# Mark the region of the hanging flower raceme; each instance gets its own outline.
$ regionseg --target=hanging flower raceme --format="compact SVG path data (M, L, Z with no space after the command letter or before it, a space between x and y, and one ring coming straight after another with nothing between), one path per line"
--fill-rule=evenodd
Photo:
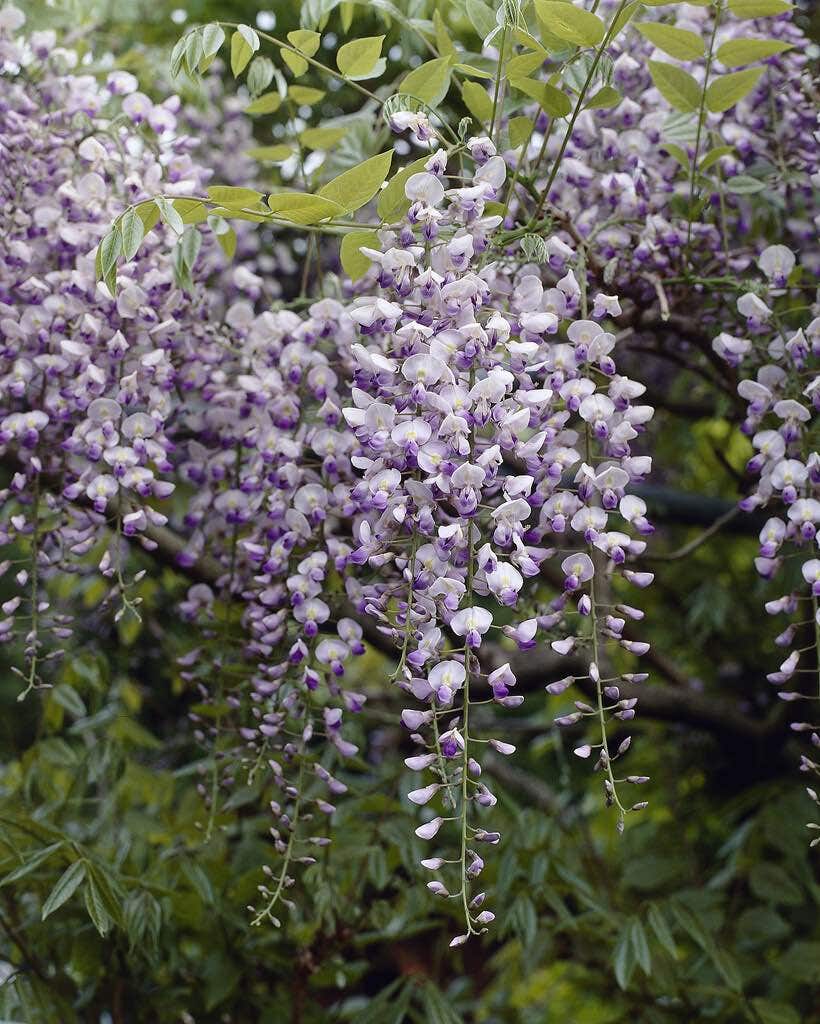
M493 669L486 654L508 636L523 649L550 644L561 653L586 651L591 679L599 694L598 726L611 714L625 721L634 715L634 700L620 700L615 677L597 670L610 642L638 656L648 647L624 635L627 614L607 613L612 574L630 586L627 559L642 552L646 542L625 531L651 532L643 502L625 491L649 472L650 458L634 455L630 446L653 414L651 407L632 404L645 387L617 374L611 354L616 340L596 320L570 319L581 303L581 290L571 270L548 289L531 265L511 274L481 259L475 245L475 225L491 235L501 218L483 215L485 206L503 185L506 170L487 140L471 140L476 166L472 183L448 190L443 183L448 161L438 152L404 186L411 205L405 223L383 232L383 250L363 249L385 294L359 296L350 311L362 340L350 348L356 367L353 403L341 410L361 449L351 460L361 479L351 492L359 545L350 555L352 564L379 567L378 581L367 585L349 576L348 592L396 643L401 653L394 680L416 703L403 710L402 721L421 751L404 762L421 779L408 796L415 805L439 809L415 831L419 838L442 847L442 856L426 857L421 863L436 874L429 891L459 903L466 929L452 941L457 946L492 920L479 885L485 858L478 850L501 840L486 817L497 800L482 777L486 757L511 754L516 749L486 715L488 704L511 710L522 703L509 662ZM566 577L563 592L547 608L524 596L524 581L544 573L548 560L560 553ZM616 792L611 764L629 745L610 755L604 731L598 744L606 800L626 812ZM500 629L495 619L508 608L520 624ZM618 307L613 296L595 299L600 316ZM554 639L565 623L572 623L570 636ZM631 584L649 582L645 574L632 574Z
M6 6L2 28L4 105L0 117L5 254L0 271L3 349L0 358L0 456L12 476L12 486L3 493L4 542L22 541L30 553L29 568L16 573L19 596L10 603L0 631L5 642L23 634L26 647L26 691L48 683L47 662L61 655L60 643L71 636L70 617L51 608L43 584L60 572L88 572L87 554L99 545L98 570L112 582L109 596L119 617L139 614L138 578L125 578L125 539L136 541L149 553L160 547L175 485L174 472L176 389L202 376L213 350L227 335L221 321L221 303L215 292L186 293L179 287L165 238L155 235L122 269L117 298L96 281L95 252L113 217L132 199L152 195L163 187L172 195L203 188L210 174L190 156L197 141L181 132L186 115L177 96L157 105L138 92L135 76L115 70L103 81L73 73L77 54L55 46L54 33L33 33L29 39L13 34L25 24L22 13ZM202 247L196 276L209 277L223 267L220 248L209 240ZM153 142L149 146L135 133L137 124Z
M770 515L760 532L760 549L754 563L759 574L769 580L785 576L787 566L799 565L800 574L790 573L788 592L765 603L769 615L787 615L791 621L774 640L785 656L778 669L767 676L785 702L805 702L808 709L816 709L820 700L820 604L820 562L817 558L817 533L820 522L820 456L817 449L816 424L820 401L820 308L815 304L811 309L812 318L801 327L790 326L787 301L791 276L796 266L795 254L780 244L766 247L756 259L763 280L755 280L736 303L748 332L737 393L748 403L742 428L755 452L746 467L757 479L756 487L740 504L745 512L764 507ZM791 724L796 733L809 732L813 746L820 747L820 718L810 712L808 720ZM801 771L820 776L820 763L805 754L801 759ZM734 365L740 363L729 358L716 339L715 350ZM809 787L810 798L820 806L816 791Z

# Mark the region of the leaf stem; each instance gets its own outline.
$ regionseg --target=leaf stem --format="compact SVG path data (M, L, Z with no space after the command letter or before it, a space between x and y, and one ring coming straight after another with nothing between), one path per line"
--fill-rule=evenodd
M569 142L576 122L581 112L589 89L602 57L614 34L619 19L629 0L621 0L613 18L597 50L571 116L558 153L554 162L547 182L541 194L541 198L531 219L531 224L538 220L558 172L560 164ZM533 170L534 175L542 157L546 144L546 139Z
M378 96L355 81L334 70L309 56L295 47L265 32L255 29L254 30L258 36L267 40L283 50L291 52L302 58L310 65L320 70L338 80L343 82L381 106L383 102ZM238 23L221 21L217 23L225 27L236 29L240 27Z
M496 71L491 118L489 128L489 136L492 141L494 139L495 123L501 89L502 71L504 64L504 55L506 47L507 29L506 20L502 29L500 45Z
M689 202L687 214L687 235L685 251L685 259L688 264L690 251L693 220L693 208L699 153L705 113L706 94L714 55L714 45L722 11L722 6L719 0L715 5L716 11L712 31L710 37L703 86L700 99L694 154L693 153L690 179Z

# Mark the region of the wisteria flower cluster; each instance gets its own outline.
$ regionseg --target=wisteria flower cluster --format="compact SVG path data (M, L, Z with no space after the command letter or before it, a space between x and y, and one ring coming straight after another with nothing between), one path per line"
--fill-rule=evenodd
M820 455L817 450L816 418L820 403L820 376L816 365L820 349L820 312L816 303L810 308L814 316L803 326L791 328L781 311L795 277L796 255L789 247L779 244L766 247L756 260L763 280L751 281L751 288L737 298L737 313L743 320L743 338L721 332L713 342L716 353L743 373L737 392L748 405L742 429L749 437L755 451L746 468L758 479L754 491L740 502L744 512L764 508L773 513L760 531L760 550L754 566L764 579L783 579L789 591L765 604L768 615L787 615L791 621L773 642L787 654L778 669L767 676L784 702L807 701L812 708L820 699L820 690L811 694L794 685L798 676L818 677L817 656L820 633L820 561L817 557L817 529L820 522ZM820 725L815 721L793 721L792 730L809 734L814 748L820 747ZM801 756L801 771L820 776L820 765L808 755ZM816 790L808 788L809 797L820 806Z
M224 271L224 288L206 292L200 284L191 295L179 287L174 256L159 236L129 263L116 298L96 282L94 253L111 219L124 203L165 188L172 196L203 188L212 173L194 160L197 138L184 133L185 114L177 97L156 105L138 90L133 74L112 70L101 86L93 76L78 73L76 53L56 47L53 31L11 41L11 33L23 23L22 13L8 6L3 11L4 100L0 136L4 164L2 314L3 351L1 444L4 461L13 473L3 504L15 510L2 527L5 545L27 538L32 550L30 568L14 568L21 595L6 603L0 631L7 641L22 629L26 636L27 689L41 685L40 662L60 655L48 640L67 640L72 630L65 614L51 607L42 589L43 578L57 571L77 571L81 558L104 542L100 570L113 581L120 612L136 612L124 574L124 550L118 538L134 537L149 551L158 546L145 532L168 521L153 499L166 499L174 490L167 419L174 414L172 393L197 372L192 363L180 378L169 356L175 345L213 347L228 343L232 322L243 317L247 271L226 272L222 249L211 241L203 247L196 274L201 281ZM242 119L228 120L226 131L248 135Z

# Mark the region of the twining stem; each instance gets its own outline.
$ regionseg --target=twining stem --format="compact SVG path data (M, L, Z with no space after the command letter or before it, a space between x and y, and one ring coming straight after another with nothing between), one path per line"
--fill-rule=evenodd
M439 728L438 727L438 716L434 714L433 719L434 744L436 755L436 767L441 778L445 789L444 801L445 805L455 809L456 805L456 799L453 794L454 782L448 778L445 760L441 749Z
M412 632L412 611L414 591L416 558L419 542L419 532L413 528L411 518L411 541L410 554L408 562L409 576L406 605L406 613L402 648L399 662L391 678L397 680L405 668Z
M32 524L33 528L31 546L32 554L31 563L30 592L31 614L31 650L29 674L26 688L18 695L17 700L22 701L37 685L37 657L39 642L38 636L39 626L39 599L38 595L39 583L39 511L40 489L40 474L36 472L34 483Z
M467 869L467 846L468 788L470 685L470 649L465 640L464 652L466 673L463 688L463 735L464 747L462 761L461 796L461 837L460 860L462 902L468 935L474 932L468 905ZM472 535L472 521L468 521L467 527L468 557L467 574L466 607L472 607L473 581L475 568Z
M818 699L820 699L820 621L818 618L818 608L819 610L818 598L813 593L812 597L813 615L814 621L815 647L817 662L818 684Z
M593 61L578 97L558 153L553 163L550 174L530 223L531 224L538 220L558 172L560 164L573 132L575 124L583 108L584 103L595 74L605 51L614 35L619 19L629 0L621 0L613 18L597 50ZM546 138L533 169L533 175L536 172L546 146Z
M609 752L603 697L603 683L600 677L595 682L596 688L597 708L601 734L602 756L605 771L611 788L610 795L618 810L619 818L618 825L622 829L626 811L620 800L618 795ZM591 606L590 617L592 632L593 661L598 667L599 659L598 617L595 587L595 576L590 580L590 600ZM595 554L593 545L589 544L588 552L591 559Z
M494 136L495 122L501 89L502 71L504 63L504 57L506 45L507 29L506 21L502 29L502 31L495 79L491 118L489 128L489 136L492 141Z
M461 828L460 862L462 903L468 935L475 933L469 912L467 876L467 847L469 756L470 669L471 662L470 649L467 641L468 631L464 645L465 677L463 687L463 724L462 729L464 746L462 760L460 824ZM467 522L467 537L468 557L466 587L466 607L472 607L475 566L475 558L473 542L472 519ZM469 440L470 458L474 458L475 446L475 426L473 421L470 426ZM471 392L475 382L475 367L471 366L469 384Z
M616 782L613 772L609 750L604 706L603 681L599 670L595 680L598 716L601 736L601 758L610 788L608 793L618 810L618 829L622 831L626 811L618 796ZM592 660L600 671L599 654L598 607L596 596L596 569L590 581L590 617L592 648ZM591 448L591 427L587 424L585 433L586 443L586 459L590 464ZM595 563L597 553L591 541L587 546L587 552L591 560Z
M276 886L264 908L260 911L252 921L251 926L259 927L265 919L275 922L272 912L287 882L288 877L287 873L291 863L301 808L304 779L306 746L305 729L310 710L309 700L306 695L302 736L302 742L299 754L300 760L299 772L296 785L297 789L297 794L292 814L290 818L290 832Z
M701 92L694 152L692 159L690 180L689 203L687 218L686 260L688 262L692 231L693 219L693 207L701 138L704 124L706 95L712 65L714 57L714 45L722 11L721 2L716 2L716 11L712 31L709 42L704 78L703 87Z

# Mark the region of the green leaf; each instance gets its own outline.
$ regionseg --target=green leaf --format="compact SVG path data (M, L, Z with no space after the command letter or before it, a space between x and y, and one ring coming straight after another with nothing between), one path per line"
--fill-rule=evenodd
M508 131L511 148L516 149L524 144L531 136L534 129L534 123L530 118L521 116L510 119L508 126Z
M195 199L185 199L182 198L173 200L173 209L178 212L184 225L198 223L206 219L208 212L207 208L203 202Z
M158 209L154 200L147 200L136 205L135 209L143 224L143 229L145 235L159 222L160 214Z
M410 201L406 198L404 189L408 179L414 174L422 171L429 157L424 156L401 169L388 183L378 196L377 211L383 221L391 222L401 217L410 208Z
M299 77L307 72L309 63L302 54L312 57L318 48L320 40L319 33L310 30L303 29L288 32L288 40L297 52L284 45L279 48L283 60L295 77Z
M306 86L292 85L288 89L288 94L297 104L310 106L320 101L326 93L322 90Z
M287 37L288 42L299 51L309 57L313 57L317 51L320 45L321 37L319 33L315 31L304 29L301 29L288 32Z
M364 205L376 195L389 172L394 152L390 150L373 157L336 177L320 189L318 195L339 204L349 212L353 212Z
M678 958L677 950L673 936L665 917L659 907L654 904L650 904L647 914L647 920L658 941L661 945L670 955L674 959Z
M641 9L642 5L641 0L633 0L633 2L629 3L614 20L610 32L610 39L614 39L637 12Z
M202 30L202 37L203 53L206 58L212 57L218 52L225 40L225 34L221 26L216 23L212 23L205 26Z
M710 935L706 932L701 922L689 908L681 903L675 902L671 904L671 909L679 924L700 948L709 953L714 949L714 942Z
M616 980L620 988L624 990L627 988L636 964L634 949L630 937L629 929L624 929L621 933L615 946L613 954L613 966Z
M572 110L572 103L569 97L560 90L547 83L525 78L510 79L510 86L524 93L537 101L543 110L553 117L563 117L569 115Z
M257 56L251 61L246 80L247 87L252 97L255 97L264 92L270 84L274 76L274 66L270 58L263 56Z
M716 54L716 58L727 67L737 67L758 61L786 51L792 48L791 44L773 40L751 39L732 39L721 45Z
M409 73L401 82L400 91L421 100L431 106L436 107L444 98L449 88L451 72L450 58L437 58L421 65Z
M185 55L187 40L187 34L176 42L172 50L170 60L170 71L173 78L177 77L182 69L182 65Z
M146 941L150 949L155 949L162 919L162 912L160 904L150 893L143 891L138 893L132 893L126 901L123 912L124 926L132 951L139 947L145 947Z
M763 67L756 67L726 74L711 81L706 90L706 106L710 112L717 113L727 110L741 100L754 88L764 71Z
M159 211L161 219L178 234L182 234L184 228L184 224L182 218L171 202L164 197L158 195L154 201Z
M556 0L534 0L537 16L549 33L569 42L581 46L597 46L604 37L605 29L603 21L596 15L567 3Z
M670 112L663 123L662 132L664 146L667 140L694 147L697 135L697 126L698 118L690 112L683 113L675 112Z
M554 74L549 80L551 84L556 84L560 81L579 96L585 88L592 89L597 89L607 84L611 84L614 66L610 57L605 53L600 59L596 59L596 54L589 51L582 51L568 62L561 72Z
M117 262L122 252L122 236L120 232L112 229L100 242L97 253L98 263L98 277L104 280L108 278L109 274L116 269Z
M462 97L466 107L477 121L482 125L487 125L492 117L493 107L493 102L486 90L476 82L466 81L461 88Z
M744 936L744 943L758 948L771 946L790 934L790 927L781 915L769 906L752 906L739 915L735 923L736 934Z
M429 981L424 984L422 991L422 999L426 1024L463 1024L462 1019L453 1009L450 1002L433 982Z
M436 40L436 47L439 53L445 57L456 57L456 50L448 31L444 20L441 14L438 10L434 10L432 17Z
M127 263L136 256L145 234L145 229L142 219L133 207L125 211L120 221L120 229L123 233L123 257Z
M195 29L187 35L184 54L184 64L189 75L194 76L201 61L207 63L211 62L204 57L202 35L200 29Z
M246 107L244 113L252 115L273 113L280 107L282 100L278 92L268 92L253 101Z
M609 108L617 106L621 102L622 97L618 90L611 86L607 85L596 92L584 105L584 109L590 109Z
M763 1024L800 1024L801 1018L797 1011L790 1005L759 997L751 999L751 1004Z
M62 707L67 711L75 718L82 718L86 716L88 712L85 704L77 691L69 683L61 683L52 689L50 696ZM141 229L142 223L137 216L137 220Z
M179 243L181 256L189 270L194 266L201 247L202 237L199 231L194 227L188 227L180 238Z
M733 956L726 949L713 949L711 957L713 963L729 989L735 992L740 992L742 989L742 980L738 966Z
M213 202L225 207L253 207L263 198L263 194L255 190L246 188L230 186L218 186L208 186L207 195Z
M647 976L651 975L651 955L644 928L640 920L636 917L631 919L629 926L629 935L636 961Z
M549 55L547 51L542 48L538 50L517 55L507 62L506 71L508 78L527 77L536 71L540 69Z
M224 1015L214 1013L217 1007L228 999L238 986L242 976L238 966L233 962L222 952L215 950L209 954L205 962L204 977L206 979L203 992L204 1006L206 1013L211 1017Z
M661 94L674 109L687 113L699 110L701 91L700 86L693 76L679 67L664 62L649 60L650 73L656 87Z
M353 80L359 80L372 77L379 73L377 68L385 35L357 39L347 43L340 47L336 55L337 67L344 76Z
M208 905L212 905L215 900L215 895L213 887L207 874L199 864L191 860L184 860L182 866L183 873L196 893L202 903Z
M762 900L767 902L789 906L799 906L804 902L803 893L801 889L785 869L776 864L767 862L758 862L752 868L749 875L749 882L752 892Z
M635 24L635 28L656 47L674 58L688 61L697 59L704 54L704 42L696 33L657 22L640 22Z
M0 808L0 821L4 825L20 831L26 836L38 838L44 842L68 841L69 837L62 831L25 814L18 814ZM61 751L61 759L64 759Z
M347 208L332 200L323 196L303 193L280 193L269 196L267 201L272 213L281 218L297 224L313 224L328 218L342 215L347 212Z
M469 19L479 37L482 41L496 29L497 25L496 17L494 11L486 4L478 0L466 0L466 10Z
M785 977L801 983L816 983L816 966L820 959L820 941L796 941L775 960L774 965L778 977Z
M294 151L290 145L284 144L278 144L269 146L256 147L246 151L246 154L255 160L267 162L283 162L293 155Z
M307 72L309 67L308 61L301 55L283 47L280 50L283 61L287 66L295 77L299 77Z
M740 195L749 195L765 191L767 187L765 183L756 178L746 175L738 175L726 180L726 187L729 192Z
M233 259L237 244L237 237L233 228L221 217L212 215L208 217L208 223L216 236L219 244L228 260Z
M778 15L794 9L793 5L783 0L729 0L729 10L737 17L743 19L750 19Z
M33 872L53 854L62 848L64 841L58 841L41 849L32 855L20 865L2 878L0 881L0 887L13 883Z
M123 923L122 903L124 899L124 895L114 875L102 864L89 861L87 865L87 874L88 884L93 884L97 891L105 911L112 921L119 925Z
M194 286L190 268L185 260L179 240L172 251L172 263L175 283L178 288L189 294L193 292ZM119 721L114 724L119 726Z
M463 74L468 77L478 78L487 81L492 81L495 76L484 70L468 64L460 63L452 63L452 70Z
M349 232L343 237L340 248L340 261L345 272L352 281L356 281L366 273L372 265L371 260L360 252L360 247L379 248L379 240L377 232L370 230L362 230Z
M70 899L85 877L86 873L86 862L82 860L77 860L66 869L57 882L43 905L41 913L41 920L45 920L55 911Z
M724 145L715 147L706 153L700 161L698 169L702 172L710 168L722 158L735 152L735 147Z
M89 877L87 884L84 889L85 903L88 914L101 937L105 937L111 925L111 921L106 911L101 894L93 878Z
M332 148L348 133L348 129L340 127L318 127L304 130L299 136L299 140L305 148L315 150L326 150Z
M246 25L239 25L231 37L231 52L230 57L231 69L234 77L238 77L248 64L252 56L259 48L260 44L258 36L254 30Z
M521 893L514 900L511 908L510 915L515 929L525 946L531 946L535 939L537 934L538 920L534 904L529 897Z

